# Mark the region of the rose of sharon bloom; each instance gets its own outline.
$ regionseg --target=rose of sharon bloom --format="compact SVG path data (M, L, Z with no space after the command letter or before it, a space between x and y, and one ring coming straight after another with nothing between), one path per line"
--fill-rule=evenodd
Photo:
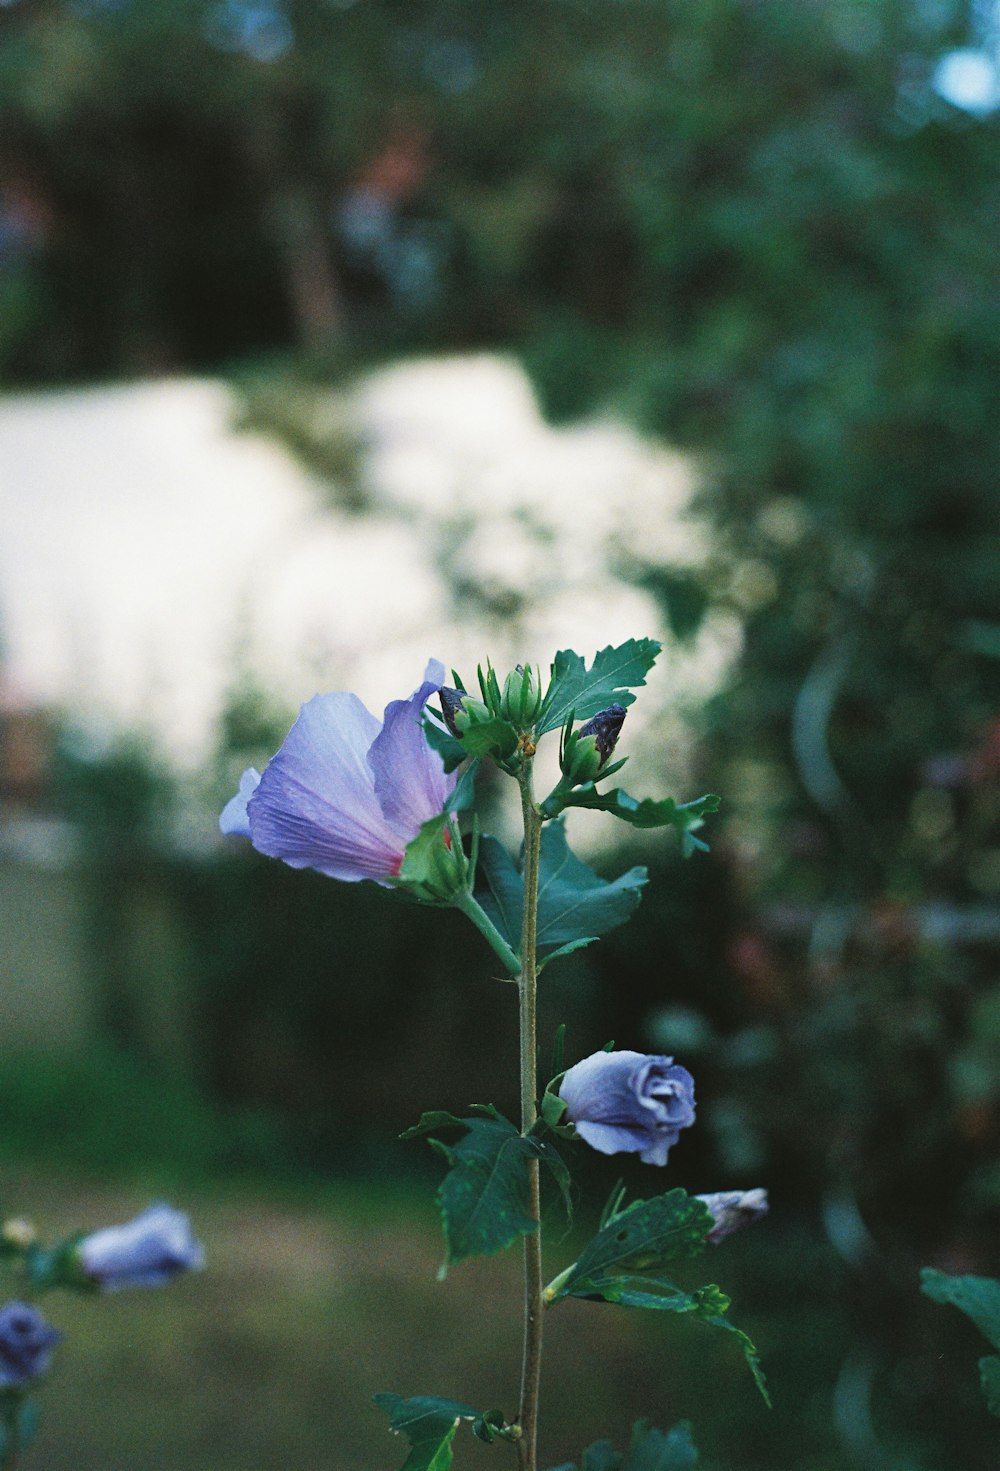
M695 1116L693 1080L687 1069L673 1063L673 1058L627 1051L597 1052L566 1071L558 1091L567 1106L567 1115L584 1141L602 1153L638 1152L643 1163L666 1165L668 1153L683 1128L692 1124Z
M13 1300L0 1308L0 1389L14 1389L24 1386L42 1374L48 1367L54 1347L64 1336L49 1324L35 1307Z
M126 1224L104 1228L82 1239L76 1247L77 1260L84 1274L107 1291L136 1286L158 1286L186 1270L201 1269L204 1261L203 1247L193 1236L188 1216L164 1204L155 1204Z
M746 1191L734 1190L699 1195L695 1197L706 1205L714 1220L714 1225L705 1238L708 1243L717 1244L733 1233L767 1213L769 1209L767 1191L760 1186Z
M222 832L248 837L258 851L297 868L312 868L327 876L346 881L372 880L385 886L399 872L406 848L426 822L442 812L457 778L445 774L442 759L428 744L421 723L422 706L443 684L444 668L436 661L429 662L422 685L407 699L389 703L380 722L354 694L340 692L318 695L304 705L288 736L261 776L252 768L243 773L238 794L225 807L219 820Z

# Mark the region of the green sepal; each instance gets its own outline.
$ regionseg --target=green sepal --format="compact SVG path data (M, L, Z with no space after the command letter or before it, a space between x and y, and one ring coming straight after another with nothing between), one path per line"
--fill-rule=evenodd
M708 794L683 804L678 804L671 798L657 800L649 798L637 800L618 787L602 793L592 781L568 792L560 793L550 815L569 807L607 812L637 828L646 829L668 826L675 828L681 835L682 851L685 857L696 851L709 851L708 844L694 834L703 824L705 815L718 811L721 800L717 794ZM553 799L549 798L542 805L543 813Z
M407 1399L392 1393L377 1393L373 1401L388 1415L392 1433L405 1435L410 1443L410 1451L401 1471L448 1471L452 1464L452 1442L461 1419L474 1421L478 1413L473 1408L457 1402L430 1396L419 1396Z
M631 1276L653 1270L667 1262L700 1254L714 1222L706 1205L679 1187L648 1201L635 1201L622 1209L615 1209L569 1270L558 1279L559 1287L546 1289L547 1300L556 1301L567 1296L587 1296L595 1291L602 1297L605 1281L619 1274Z
M429 1144L448 1161L449 1169L436 1195L441 1214L447 1252L439 1274L443 1276L450 1265L472 1255L492 1254L509 1246L517 1237L532 1234L540 1223L532 1216L528 1162L535 1158L550 1168L569 1211L569 1172L551 1142L523 1134L491 1105L480 1105L480 1116L460 1118L443 1111L425 1113L417 1124L403 1134L403 1139L430 1135ZM432 1136L439 1130L462 1129L462 1137L452 1145Z
M630 1445L626 1453L617 1452L609 1440L595 1442L582 1453L582 1471L694 1471L698 1463L698 1453L692 1438L690 1424L681 1421L668 1432L662 1432L650 1426L648 1421L640 1420L634 1424ZM574 1464L567 1463L553 1471L578 1471Z
M80 1231L69 1236L52 1248L45 1248L37 1244L30 1246L24 1256L24 1266L33 1292L39 1293L55 1288L69 1288L85 1294L92 1294L99 1291L99 1285L83 1271L76 1249L87 1233Z
M449 904L456 894L465 889L470 881L469 866L457 829L444 815L438 815L422 824L416 836L407 844L399 871L394 880L394 885L404 889L420 901L433 904ZM445 841L446 834L450 834L450 842Z
M540 967L552 959L590 943L627 920L639 902L648 875L646 869L638 865L611 882L602 879L572 853L567 842L564 824L557 821L544 827L541 837L536 941ZM523 876L507 852L494 838L484 838L479 849L476 898L503 937L516 949L519 943L523 896Z
M549 686L544 696L535 725L536 737L563 725L572 711L578 721L586 721L611 704L631 705L635 698L629 691L645 684L645 678L662 647L655 639L629 640L619 647L609 646L597 653L588 671L583 658L571 650L558 651L552 664Z

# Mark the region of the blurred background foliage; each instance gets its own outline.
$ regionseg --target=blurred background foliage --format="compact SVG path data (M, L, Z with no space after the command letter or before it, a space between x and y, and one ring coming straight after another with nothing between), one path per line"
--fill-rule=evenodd
M0 10L0 376L12 390L192 368L230 375L246 411L352 497L350 433L316 431L313 406L333 385L398 354L483 346L519 352L553 420L610 411L697 457L712 552L698 568L634 564L622 574L654 592L679 644L716 608L737 613L745 636L736 673L699 715L699 784L725 796L708 859L654 853L649 893L632 926L547 975L546 1028L571 1015L574 1053L606 1040L678 1052L698 1072L702 1126L676 1150L676 1173L698 1188L768 1184L775 1215L741 1251L742 1289L774 1373L778 1409L766 1423L740 1398L730 1416L677 1364L672 1403L702 1423L711 1466L987 1470L997 1453L972 1381L973 1339L917 1298L917 1266L996 1273L1000 1193L1000 529L997 492L1000 307L996 276L1000 157L996 112L961 110L934 88L941 57L997 36L991 8L931 0L291 0L9 0ZM39 1144L66 1159L65 1119L85 1099L92 1124L73 1138L78 1167L129 1171L151 1152L190 1179L240 1172L290 1185L331 1172L406 1171L391 1139L426 1104L460 1109L476 1096L506 1103L512 1013L486 956L458 919L234 853L182 854L167 839L182 792L136 743L96 757L63 742L48 798L84 835L94 996L108 1050L75 1071L4 1061L0 1074L8 1156ZM234 763L264 760L288 726L284 713L245 693L231 703L201 801L226 795Z

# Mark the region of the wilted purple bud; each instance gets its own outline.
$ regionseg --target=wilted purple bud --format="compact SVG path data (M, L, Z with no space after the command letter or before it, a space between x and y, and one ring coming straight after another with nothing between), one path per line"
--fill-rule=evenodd
M643 1163L666 1165L669 1149L676 1143L682 1129L695 1122L693 1080L687 1069L673 1063L673 1058L626 1051L597 1052L566 1071L558 1091L567 1106L567 1116L586 1143L603 1153L638 1152Z
M458 739L461 734L456 724L456 716L460 709L465 695L463 691L450 687L442 686L439 691L442 714L449 731Z
M597 713L577 731L579 737L594 736L601 767L606 764L614 750L627 712L624 706L615 703Z
M48 1367L54 1347L64 1336L49 1324L35 1307L13 1300L0 1308L0 1389L20 1388L40 1376Z
M717 1244L733 1233L766 1214L769 1209L767 1191L759 1187L744 1191L726 1191L696 1196L709 1209L715 1223L705 1239L712 1244Z
M155 1204L126 1224L102 1229L84 1238L76 1247L77 1259L84 1274L106 1290L117 1290L124 1287L161 1285L183 1271L202 1268L204 1258L203 1247L193 1236L188 1216L164 1204Z

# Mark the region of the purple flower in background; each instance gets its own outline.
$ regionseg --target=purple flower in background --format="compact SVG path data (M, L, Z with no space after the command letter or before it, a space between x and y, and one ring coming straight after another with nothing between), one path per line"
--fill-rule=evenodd
M717 1244L733 1233L767 1213L769 1209L767 1191L760 1187L744 1191L737 1190L703 1194L695 1197L708 1207L715 1223L705 1238L708 1243Z
M82 1239L76 1248L78 1262L85 1275L106 1290L116 1290L124 1287L161 1285L183 1271L202 1268L204 1258L203 1247L193 1236L188 1216L164 1204L155 1204L126 1224L104 1228Z
M559 1088L559 1096L567 1103L566 1113L580 1136L591 1146L603 1153L638 1152L643 1163L666 1165L669 1149L676 1143L681 1130L693 1123L695 1115L693 1080L689 1072L668 1057L625 1051L597 1052L566 1071Z
M51 1326L33 1306L13 1300L0 1308L0 1389L20 1388L44 1373L48 1367L54 1347L64 1336Z
M354 694L339 692L316 696L303 707L288 736L261 776L251 768L242 775L239 793L225 807L219 821L222 832L248 837L257 850L297 868L312 868L330 877L348 881L373 880L384 885L399 872L406 848L426 822L442 812L455 782L425 738L421 720L424 703L443 684L444 667L431 660L420 688L407 699L389 703L381 723Z

